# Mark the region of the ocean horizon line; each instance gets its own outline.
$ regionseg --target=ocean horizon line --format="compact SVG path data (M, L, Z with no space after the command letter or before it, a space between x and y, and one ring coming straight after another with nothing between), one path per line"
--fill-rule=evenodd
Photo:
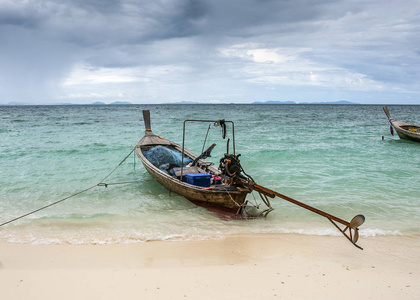
M84 103L40 103L36 104L16 102L10 102L6 104L0 103L0 107L35 106L124 106L153 105L343 105L350 106L354 105L369 106L381 106L385 105L396 106L400 105L403 106L416 106L420 105L420 104L400 103L359 103L347 101L319 102L303 102L283 101L285 102L277 101L269 101L261 102L259 101L247 103L243 102L238 103L230 102L219 102L217 103L213 102L209 103L201 102L191 102L187 101L175 102L149 103L141 103L121 102L117 101L117 102L106 103L102 102Z

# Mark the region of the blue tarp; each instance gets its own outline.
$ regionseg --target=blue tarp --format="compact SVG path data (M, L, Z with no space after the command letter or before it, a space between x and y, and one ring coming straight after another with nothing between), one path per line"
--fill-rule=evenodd
M168 148L164 146L158 145L160 146L155 146L143 152L144 156L154 165L159 168L164 169L168 169L170 165L174 165L181 166L182 160L182 153L176 150ZM184 157L184 167L193 160Z

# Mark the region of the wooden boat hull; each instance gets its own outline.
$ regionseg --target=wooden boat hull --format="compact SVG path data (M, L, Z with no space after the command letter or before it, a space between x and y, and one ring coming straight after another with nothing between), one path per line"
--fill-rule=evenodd
M390 123L393 127L397 133L400 138L400 139L409 140L411 141L420 142L420 126L417 126L412 124L406 123L392 119L389 112L387 107L385 105L383 108L388 118Z
M397 121L393 121L392 124L399 137L402 139L413 141L420 142L420 127L410 124ZM405 127L411 128L417 130L417 133L403 128Z
M145 147L156 146L160 145L173 147L178 150L182 149L180 145L156 136L152 134L146 134L144 138L138 142L136 149L136 153L147 171L148 171L155 180L171 192L175 193L184 197L192 202L201 206L206 206L218 208L225 211L236 214L239 214L244 206L247 194L251 192L249 189L245 188L237 187L231 190L221 185L211 189L207 189L181 181L161 170L151 163L145 156L142 151ZM189 157L193 159L198 156L185 148L185 154ZM210 166L214 172L217 172L217 168Z

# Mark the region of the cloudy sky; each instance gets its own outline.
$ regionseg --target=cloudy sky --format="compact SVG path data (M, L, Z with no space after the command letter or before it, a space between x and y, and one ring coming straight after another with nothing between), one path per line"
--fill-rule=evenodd
M211 103L244 103L273 100L282 101L311 102L344 100L362 103L383 104L420 104L420 0L386 1L382 0L86 0L0 0L0 104L15 102L36 104L128 101L134 103L154 103L188 101Z

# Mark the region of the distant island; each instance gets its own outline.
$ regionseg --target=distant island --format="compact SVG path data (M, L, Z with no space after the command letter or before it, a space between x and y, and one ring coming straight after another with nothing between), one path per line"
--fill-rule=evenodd
M299 102L299 103L292 101L268 101L262 102L256 101L258 102L254 102L251 104L339 104L344 105L342 104L349 105L359 105L359 103L356 103L348 101L340 100L341 101L325 102Z
M205 103L190 101L182 101L178 102L174 102L160 103L162 104L169 105L184 104L208 104L210 103Z
M107 104L106 103L97 101L97 102L92 103L89 105L130 105L133 103L122 101L117 101Z
M124 101L116 101L109 104L110 105L131 105L132 103Z
M256 101L258 102L253 102L250 104L297 104L296 102L292 101L266 101L260 102L262 101Z

